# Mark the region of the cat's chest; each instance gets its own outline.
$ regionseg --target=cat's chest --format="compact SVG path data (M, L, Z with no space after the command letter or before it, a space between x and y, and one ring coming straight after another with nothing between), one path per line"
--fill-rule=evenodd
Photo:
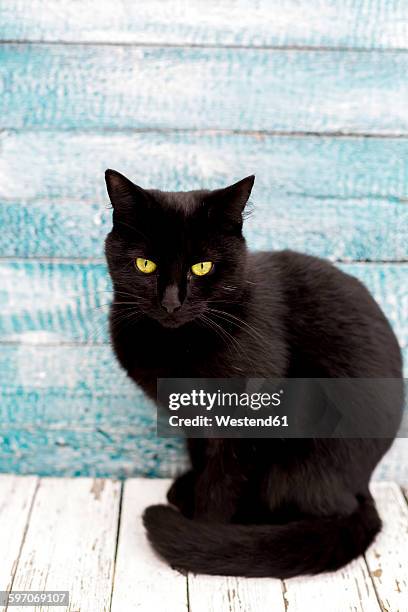
M261 377L282 375L282 360L278 351L275 356L273 348L268 345L268 352L263 348L255 345L254 338L238 335L225 337L208 330L191 327L179 330L161 330L152 325L139 326L132 338L127 338L118 352L122 352L122 363L132 378L142 386L154 387L158 378L238 378L250 376Z
M153 341L145 344L140 343L138 350L134 352L128 364L127 369L132 379L155 401L157 394L157 380L163 378L199 378L214 377L214 372L211 368L211 359L204 358L198 347L192 346L188 343L163 343L157 346Z
M208 337L204 340L201 336L192 332L190 334L173 332L173 330L162 333L154 331L150 333L148 329L141 329L134 344L134 349L129 355L133 372L142 371L149 373L152 378L163 377L192 377L205 374L208 369L208 365L215 359L219 349Z

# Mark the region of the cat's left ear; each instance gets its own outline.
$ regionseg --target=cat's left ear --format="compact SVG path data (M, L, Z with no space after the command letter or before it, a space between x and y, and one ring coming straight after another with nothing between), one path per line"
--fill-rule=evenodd
M141 204L146 203L149 199L147 192L142 188L135 184L123 175L115 170L109 169L105 171L105 178L108 194L115 213L121 215L125 215L137 209Z
M223 189L212 191L207 198L207 202L210 206L211 216L216 215L220 215L237 224L242 225L242 214L250 196L256 175L251 175Z

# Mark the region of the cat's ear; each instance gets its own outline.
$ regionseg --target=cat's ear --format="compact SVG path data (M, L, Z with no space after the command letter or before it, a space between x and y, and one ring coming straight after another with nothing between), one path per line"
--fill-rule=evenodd
M124 214L137 207L137 205L143 202L147 202L149 198L147 192L142 188L132 182L123 175L114 170L108 169L105 172L105 178L107 189L111 203L115 212Z
M207 203L210 207L210 216L222 217L238 225L242 226L242 214L250 196L256 175L251 175L223 189L219 189L211 192L207 199Z

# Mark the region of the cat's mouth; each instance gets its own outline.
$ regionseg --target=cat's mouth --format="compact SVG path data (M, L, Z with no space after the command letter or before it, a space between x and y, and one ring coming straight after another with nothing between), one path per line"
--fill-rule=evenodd
M164 327L171 328L176 328L181 326L187 323L189 319L187 319L183 316L175 314L167 314L163 313L160 317L157 317L157 321Z
M155 320L159 324L163 327L175 329L193 322L195 320L199 319L203 311L202 306L196 304L192 305L184 303L182 307L174 312L166 312L163 308L158 308L150 312L149 316Z

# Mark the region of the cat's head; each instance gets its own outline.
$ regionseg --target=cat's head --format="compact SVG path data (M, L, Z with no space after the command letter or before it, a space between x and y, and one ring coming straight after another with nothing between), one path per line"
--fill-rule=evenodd
M212 191L166 192L141 188L116 171L107 170L105 175L107 187L113 210L113 228L106 238L105 251L117 302L133 302L136 310L156 320L165 327L177 327L205 314L211 307L222 308L228 303L238 302L245 284L246 260L246 247L242 232L242 213L250 195L255 176L250 176L226 188Z

